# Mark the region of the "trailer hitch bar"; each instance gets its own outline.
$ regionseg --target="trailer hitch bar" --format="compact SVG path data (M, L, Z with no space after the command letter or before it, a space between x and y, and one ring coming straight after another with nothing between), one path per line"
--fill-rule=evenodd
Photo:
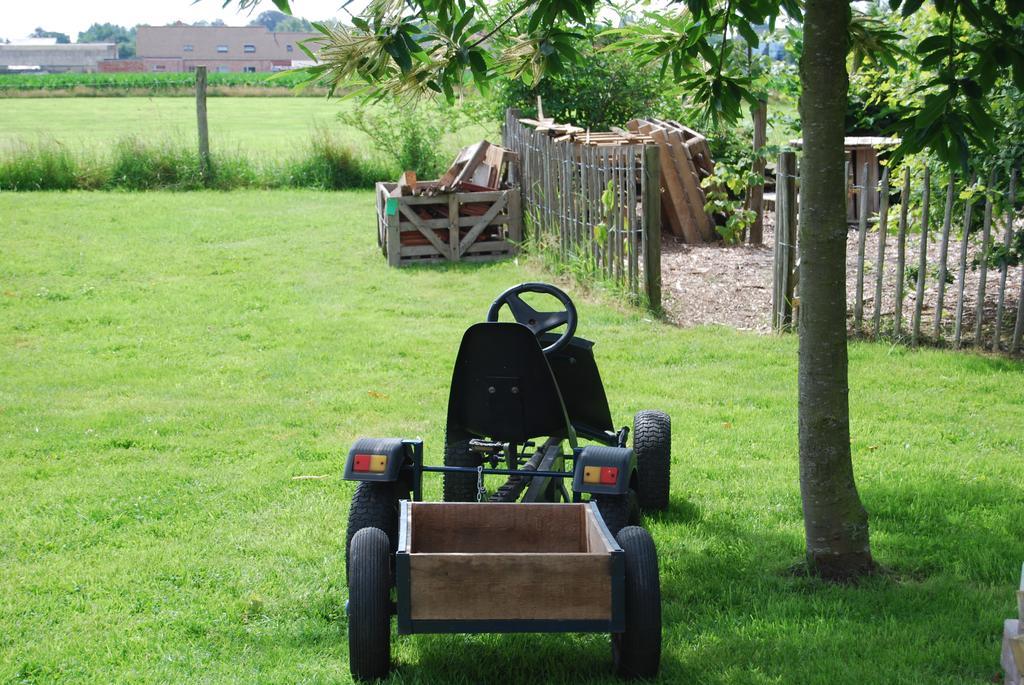
M485 475L503 475L510 476L512 475L530 477L547 477L572 478L575 474L571 471L548 471L521 469L494 469L484 468L480 472ZM425 465L420 467L423 472L446 473L464 473L476 475L479 469L472 467L442 466L427 466Z

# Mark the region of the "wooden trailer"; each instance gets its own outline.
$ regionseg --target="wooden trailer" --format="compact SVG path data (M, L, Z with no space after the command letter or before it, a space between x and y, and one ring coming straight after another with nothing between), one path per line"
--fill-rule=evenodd
M625 623L624 564L623 552L601 517L596 504L523 503L451 503L402 501L400 505L399 534L396 558L397 621L399 633L552 632L622 632Z

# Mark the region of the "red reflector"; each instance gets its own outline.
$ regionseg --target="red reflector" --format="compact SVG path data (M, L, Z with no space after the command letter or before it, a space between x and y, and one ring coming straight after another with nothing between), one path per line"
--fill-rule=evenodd
M618 467L601 467L600 484L613 485L617 482L618 472Z
M370 470L371 460L370 455L362 454L358 454L354 456L353 465L353 470L358 471L365 472Z

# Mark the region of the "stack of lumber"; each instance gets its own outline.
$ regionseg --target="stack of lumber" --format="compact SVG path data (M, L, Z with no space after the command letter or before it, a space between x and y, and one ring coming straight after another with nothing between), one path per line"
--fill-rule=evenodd
M442 176L438 180L418 181L414 171L406 171L401 175L395 188L392 192L393 196L434 196L451 192L499 190L505 187L510 164L516 157L515 153L484 140L461 149L454 161Z
M637 144L649 144L654 142L651 137L640 133L615 127L608 131L596 131L572 125L555 123L551 118L540 120L520 117L519 122L534 127L538 133L547 133L556 142L567 142L598 147Z
M1001 663L1004 673L1004 685L1024 685L1024 567L1022 567L1020 587L1017 593L1018 619L1007 619L1004 623L1004 632L1002 648Z
M718 238L713 217L704 211L705 194L700 181L714 173L714 164L706 138L695 131L676 122L656 119L633 119L626 124L630 131L651 137L659 149L662 191L662 216L674 235L688 243L701 243L714 241Z

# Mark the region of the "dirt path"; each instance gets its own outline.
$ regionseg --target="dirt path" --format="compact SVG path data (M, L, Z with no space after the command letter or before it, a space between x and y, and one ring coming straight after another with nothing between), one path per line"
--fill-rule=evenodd
M668 319L681 327L715 324L762 332L770 331L771 285L772 277L774 217L770 212L766 217L763 246L724 246L719 244L695 246L680 243L670 236L663 237L662 256L663 303ZM936 314L938 291L937 271L940 260L940 234L932 232L927 249L927 276L921 318L922 338L931 338ZM952 341L958 294L957 279L960 255L959 238L951 233L946 268L953 281L945 286L941 329L944 340ZM897 237L891 233L886 240L881 308L884 331L891 331L895 300ZM868 231L865 246L864 327L870 332L874 313L878 255L878 232ZM972 244L968 249L964 294L964 315L962 334L965 344L973 342L976 303L980 272L970 266L979 249ZM1022 267L1008 269L1001 339L1005 347L1012 335L1022 283ZM982 343L990 347L993 334L1000 276L999 271L989 269L984 304ZM847 250L847 295L851 324L856 288L858 233L854 227L849 232ZM903 331L909 332L915 306L915 283L904 280ZM919 257L919 242L916 234L907 236L905 264L916 268ZM1003 242L1003 221L993 221L992 240Z

